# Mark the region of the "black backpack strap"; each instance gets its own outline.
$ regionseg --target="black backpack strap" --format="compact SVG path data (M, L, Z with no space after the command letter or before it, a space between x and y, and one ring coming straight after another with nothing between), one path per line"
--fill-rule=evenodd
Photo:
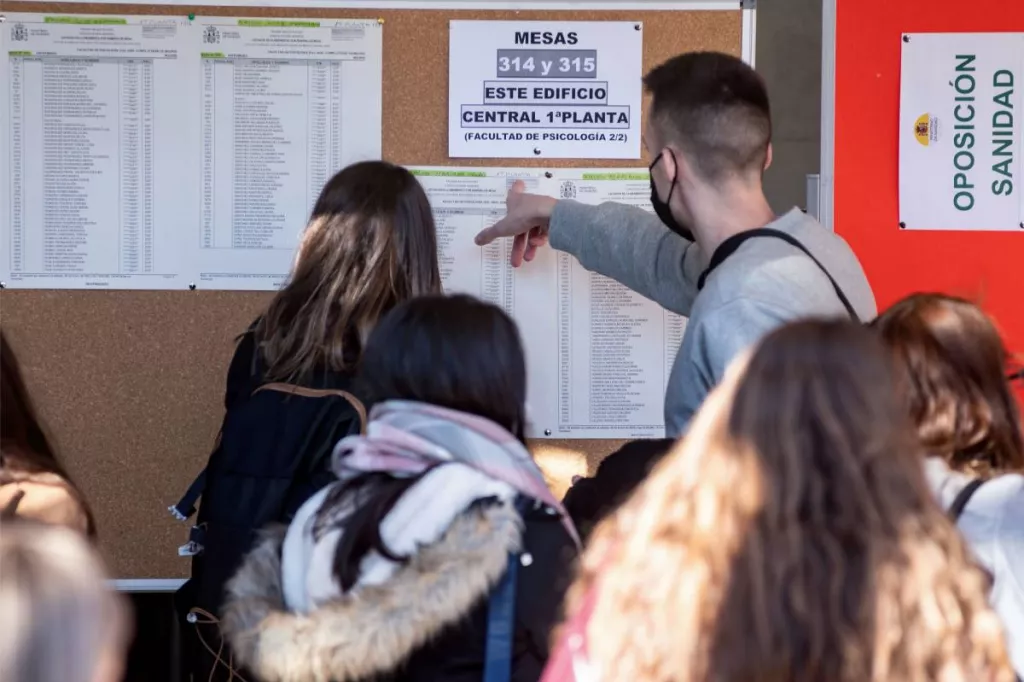
M254 394L264 391L271 391L310 398L340 397L350 405L356 413L360 434L365 434L368 420L367 411L363 403L351 393L340 389L317 389L286 383L268 383L257 388ZM333 444L305 463L305 475L310 475L319 468L324 459L329 458L333 448ZM326 413L322 412L318 418L317 423L310 430L311 434L317 431L321 422L327 417ZM291 495L291 485L284 495L283 501L287 502ZM305 446L300 449L306 451Z
M256 388L254 394L264 391L272 391L312 398L318 398L334 396L341 397L351 405L359 417L360 433L365 435L367 423L367 411L363 403L351 393L338 389L315 389L287 383L269 383Z
M291 384L279 383L270 383L258 387L253 394L265 391L273 391L314 398L337 396L347 401L357 413L359 421L360 433L365 433L367 424L367 411L363 403L351 393L342 390L328 389L313 389ZM186 521L196 513L196 504L202 495L206 482L206 472L205 467L194 480L186 492L176 504L168 508L169 512L179 521ZM214 448L219 447L220 435Z
M708 266L701 274L698 280L698 290L702 289L708 276L731 255L748 239L763 237L777 238L800 250L826 275L851 319L855 322L860 323L861 319L848 299L833 277L820 261L798 240L792 236L782 231L770 228L761 228L743 232L726 239L715 251Z
M204 468L198 475L190 485L186 492L176 504L167 509L178 521L187 521L196 511L196 504L201 496L205 488L206 480L206 469Z
M949 516L955 522L959 519L966 507L969 501L975 493L985 482L983 479L974 479L967 484L958 494L955 498L948 511Z

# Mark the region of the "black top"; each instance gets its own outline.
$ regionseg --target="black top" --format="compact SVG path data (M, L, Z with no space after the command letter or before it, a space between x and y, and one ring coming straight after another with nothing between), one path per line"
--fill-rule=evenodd
M635 440L626 444L620 449L603 460L594 477L580 479L570 488L565 497L564 504L584 543L595 526L622 503L646 477L654 466L668 453L675 441L670 439Z
M217 616L223 602L225 586L253 545L259 531L271 524L287 524L301 505L321 488L336 479L330 469L330 456L337 441L360 430L360 417L354 407L341 396L314 397L271 391L255 391L266 382L264 364L258 355L252 326L239 340L229 368L225 396L225 414L219 438L204 470L190 491L202 494L196 526L189 538L202 546L202 552L192 559L192 576L175 601L183 615L196 607ZM186 664L196 679L229 679L226 668L219 668L212 678L209 671L215 666L213 658L201 641L186 642ZM352 376L344 373L323 372L300 385L316 389L331 388L352 392ZM216 625L206 627L202 635L208 643L218 641ZM177 505L180 513L188 516L190 503ZM186 633L198 627L188 622Z

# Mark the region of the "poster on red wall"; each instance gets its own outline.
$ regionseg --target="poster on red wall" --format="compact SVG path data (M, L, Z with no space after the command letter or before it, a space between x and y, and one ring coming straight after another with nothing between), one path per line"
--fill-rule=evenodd
M922 33L903 35L900 98L899 205L901 227L910 230L1020 231L1024 218L1024 150L1022 146L1022 119L1024 110L1024 33Z

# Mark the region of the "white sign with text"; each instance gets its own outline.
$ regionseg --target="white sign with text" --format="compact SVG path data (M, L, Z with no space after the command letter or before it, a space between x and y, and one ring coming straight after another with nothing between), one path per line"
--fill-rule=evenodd
M904 36L902 55L899 194L901 228L911 230L1020 231L1024 224L1021 196L1022 148L1021 110L1024 105L1020 81L1024 78L1024 33L972 34L912 34Z
M451 21L450 26L449 79L449 156L456 158L545 158L638 159L641 151L642 46L643 25L639 22L569 22Z

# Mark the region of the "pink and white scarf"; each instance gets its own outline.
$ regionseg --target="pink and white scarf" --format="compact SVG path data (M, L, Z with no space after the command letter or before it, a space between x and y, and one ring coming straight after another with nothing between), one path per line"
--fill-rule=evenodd
M400 476L419 475L438 464L459 463L512 487L518 492L559 512L563 525L579 548L580 539L565 509L548 487L540 469L524 445L505 429L485 418L427 404L407 401L389 401L372 408L366 436L350 436L337 443L332 456L332 470L343 482L365 473L382 472Z

